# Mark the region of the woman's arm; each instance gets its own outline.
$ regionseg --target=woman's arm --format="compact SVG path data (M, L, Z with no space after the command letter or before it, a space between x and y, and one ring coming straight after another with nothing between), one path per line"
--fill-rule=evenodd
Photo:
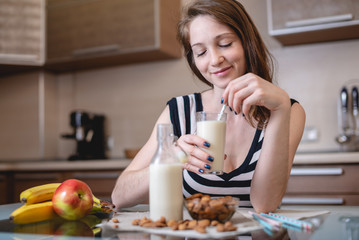
M112 193L112 201L116 208L120 208L132 206L143 203L148 203L149 191L149 167L151 160L157 149L157 125L161 123L171 123L170 119L169 108L167 105L165 109L162 113L157 121L155 126L149 139L129 165L121 174L117 180L116 184ZM198 173L200 169L205 169L205 165L212 163L209 160L209 154L196 146L201 146L206 149L205 140L195 135L187 134L180 137L177 142L180 147L188 155L188 161L182 165L186 169Z
M280 204L285 193L294 157L303 133L305 122L305 112L301 105L295 103L289 110L284 110L281 112L271 112L271 117L266 129L264 140L260 157L258 161L252 182L250 197L253 206L257 212L266 212L275 211Z
M286 190L291 168L295 153L301 139L305 123L305 113L303 108L298 104L291 105L288 94L282 89L252 73L248 73L230 82L224 92L223 97L225 102L236 111L248 116L251 106L256 105L263 106L271 111L271 115L265 130L265 135L260 156L252 179L250 196L252 205L257 212L265 212L274 211L280 204Z
M157 147L157 125L161 123L170 123L169 107L167 105L166 107L160 116L157 121L150 137L146 143L131 162L129 166L124 170L118 178L112 193L112 201L118 210L118 208L128 207L143 203L148 203L149 185L149 166L152 158L156 151Z

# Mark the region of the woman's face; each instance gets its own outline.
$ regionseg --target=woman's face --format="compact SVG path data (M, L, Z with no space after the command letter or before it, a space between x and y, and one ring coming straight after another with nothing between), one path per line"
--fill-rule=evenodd
M246 65L244 51L240 39L231 28L215 20L212 16L202 15L195 18L190 24L189 28L190 44L192 48L195 63L198 69L205 78L214 85L223 89L227 86L230 81L243 75L246 71Z

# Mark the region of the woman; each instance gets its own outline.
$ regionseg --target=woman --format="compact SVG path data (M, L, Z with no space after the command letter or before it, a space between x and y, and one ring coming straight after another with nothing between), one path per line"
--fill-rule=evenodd
M173 123L175 134L179 137L178 144L188 155L188 161L184 166L184 197L199 192L215 196L230 195L240 198L240 205L254 207L257 212L265 212L274 211L280 204L286 188L294 156L303 132L305 121L305 113L299 103L291 99L285 91L272 83L272 63L270 55L252 21L241 4L234 0L198 0L192 2L185 11L183 18L178 26L178 36L184 48L184 52L191 69L199 79L210 86L210 90L181 97L171 99L157 121L156 125L160 123ZM112 194L112 199L117 208L148 202L149 165L157 147L155 127L148 141L127 168L120 176ZM194 114L199 111L220 112L223 104L227 104L227 119L224 174L219 176L203 174L206 169L210 169L213 158L199 147L210 147L206 140L196 136L194 127L190 128L195 120Z

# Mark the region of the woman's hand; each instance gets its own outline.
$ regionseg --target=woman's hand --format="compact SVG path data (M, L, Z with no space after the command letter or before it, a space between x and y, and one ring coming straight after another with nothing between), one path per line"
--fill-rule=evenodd
M288 109L290 106L290 102L288 94L282 89L252 73L248 73L240 77L231 81L226 88L223 94L223 102L227 104L236 114L241 112L247 117L252 105L263 106L270 110L271 112L276 111L284 107Z
M206 140L196 135L187 134L189 135L182 135L177 141L178 146L187 154L188 160L183 166L183 168L196 173L203 173L207 170L211 170L211 162L215 159L202 149L210 148L210 143L206 142Z

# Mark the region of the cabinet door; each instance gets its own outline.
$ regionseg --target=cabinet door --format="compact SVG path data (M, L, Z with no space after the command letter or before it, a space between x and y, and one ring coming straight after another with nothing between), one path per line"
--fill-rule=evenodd
M43 65L45 57L44 58L45 40L45 0L17 0L15 1L0 1L0 65L1 69L6 68L1 64L26 65L39 66Z
M0 194L1 192L0 197L0 204L4 204L7 203L7 188L6 175L4 174L0 174Z
M334 0L303 0L299 1L293 0L271 0L273 13L272 17L273 21L273 29L280 29L293 26L292 24L296 22L299 25L305 26L310 24L315 25L315 19L319 20L320 18L324 18L348 14L352 14L352 18L346 20L350 20L354 17L355 9L353 6L354 2L351 0L344 0L340 1ZM314 22L298 22L300 21L307 20L311 18ZM326 20L330 22L330 19Z
M162 31L170 31L166 24L171 17L173 23L178 20L179 14L173 14L173 4L179 13L179 0L171 1L171 7L162 0L87 0L81 1L61 0L49 0L47 20L47 36L48 46L47 57L49 68L56 71L55 63L61 63L72 62L72 68L82 68L120 63L130 63L134 61L152 60L141 54L149 51L160 50L163 43L161 37L166 35ZM177 57L180 57L180 49L177 42L171 48L177 48ZM172 36L169 40L174 42L176 34L171 32ZM71 65L64 64L62 68L71 68ZM175 28L174 23L170 28ZM167 15L162 13L168 11ZM121 60L118 56L123 56Z
M357 173L359 169L359 164L349 164L347 165L311 165L301 166L295 165L292 169L290 178L288 183L285 197L283 200L283 204L313 204L342 205L342 204L349 205L359 205L359 185L357 184L359 180L359 176Z
M293 0L267 0L268 10L269 33L280 41L283 45L292 45L297 44L330 41L348 39L359 38L359 1L355 0L344 0L340 1L332 0L303 0L299 1Z
M287 189L287 193L301 193L306 194L310 193L315 194L359 194L359 184L355 184L359 182L359 176L357 173L359 169L359 165L319 165L315 166L293 166Z

